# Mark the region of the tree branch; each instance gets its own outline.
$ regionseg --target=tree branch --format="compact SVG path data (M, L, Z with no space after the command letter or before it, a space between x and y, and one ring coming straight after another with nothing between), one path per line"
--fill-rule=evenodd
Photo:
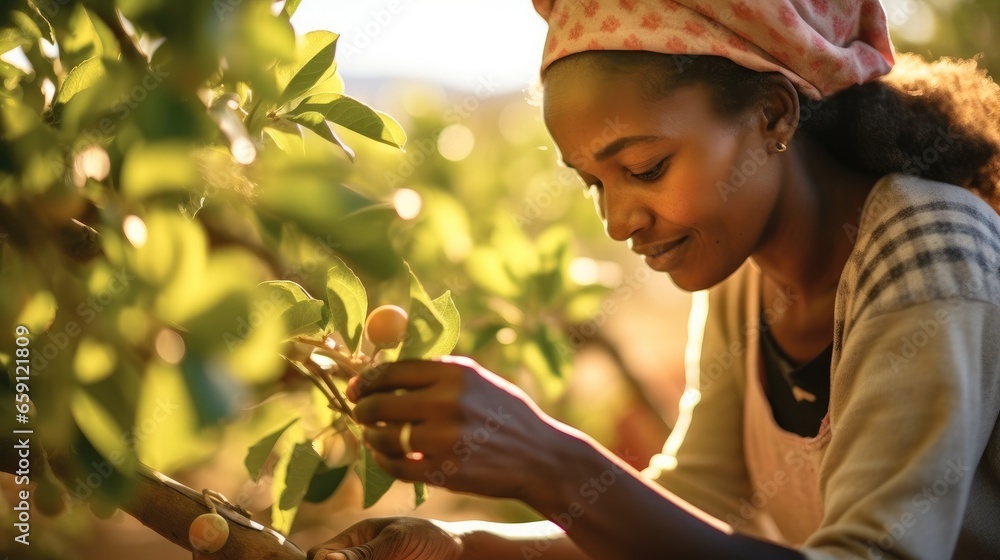
M135 475L135 494L118 507L168 540L188 551L193 551L188 536L189 526L195 518L210 511L204 500L202 493L177 482L145 465L140 465ZM229 521L230 534L225 546L210 557L214 559L241 560L305 560L306 556L304 551L284 536L249 519L244 513L225 506L217 506L217 512ZM57 477L67 480L72 477L73 468L69 456L49 456L49 463ZM12 454L2 454L0 458L0 471L13 473L18 469L17 458ZM31 473L42 473L43 451L32 453ZM2 449L12 449L16 441L5 436L0 439Z

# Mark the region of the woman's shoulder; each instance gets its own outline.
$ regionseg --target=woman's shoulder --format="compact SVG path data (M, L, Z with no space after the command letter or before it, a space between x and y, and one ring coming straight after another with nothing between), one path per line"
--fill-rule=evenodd
M850 299L854 317L865 311L890 311L933 300L958 299L987 301L1000 304L1000 215L982 199L964 188L911 175L891 174L878 181L867 198L856 230L844 229L856 237L854 249L842 276L840 297Z

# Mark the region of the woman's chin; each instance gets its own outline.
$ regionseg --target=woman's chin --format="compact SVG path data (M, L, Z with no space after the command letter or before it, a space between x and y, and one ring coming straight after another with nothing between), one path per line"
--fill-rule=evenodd
M689 268L681 267L664 273L669 276L674 285L680 289L687 292L695 292L705 290L714 287L730 276L736 269L724 271L713 271L707 270L703 267L693 267Z
M687 292L695 292L707 289L715 285L707 283L702 280L693 278L681 271L673 271L667 273L674 285L680 289Z

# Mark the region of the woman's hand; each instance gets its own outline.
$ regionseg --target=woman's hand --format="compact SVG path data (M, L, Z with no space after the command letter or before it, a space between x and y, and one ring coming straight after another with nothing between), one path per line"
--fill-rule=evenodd
M307 555L308 560L457 560L461 556L462 548L461 540L428 520L416 518L397 517L364 520L354 525L332 539L312 548Z
M376 462L389 473L402 480L421 481L455 490L496 497L523 499L544 484L545 477L558 469L560 442L567 441L566 429L543 413L521 390L468 358L448 357L433 361L403 361L380 366L368 375L353 379L348 388L348 397L357 403L355 415L365 427L365 438L373 450ZM407 457L401 441L405 423L410 423L409 444L414 453Z

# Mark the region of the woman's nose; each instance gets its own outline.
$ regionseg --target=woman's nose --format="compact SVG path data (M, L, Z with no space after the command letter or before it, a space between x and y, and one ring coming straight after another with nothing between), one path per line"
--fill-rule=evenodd
M599 212L602 217L606 234L612 239L619 241L626 241L639 231L651 224L651 215L641 202L634 196L626 192L621 192L617 189L610 189L606 187L599 196Z

